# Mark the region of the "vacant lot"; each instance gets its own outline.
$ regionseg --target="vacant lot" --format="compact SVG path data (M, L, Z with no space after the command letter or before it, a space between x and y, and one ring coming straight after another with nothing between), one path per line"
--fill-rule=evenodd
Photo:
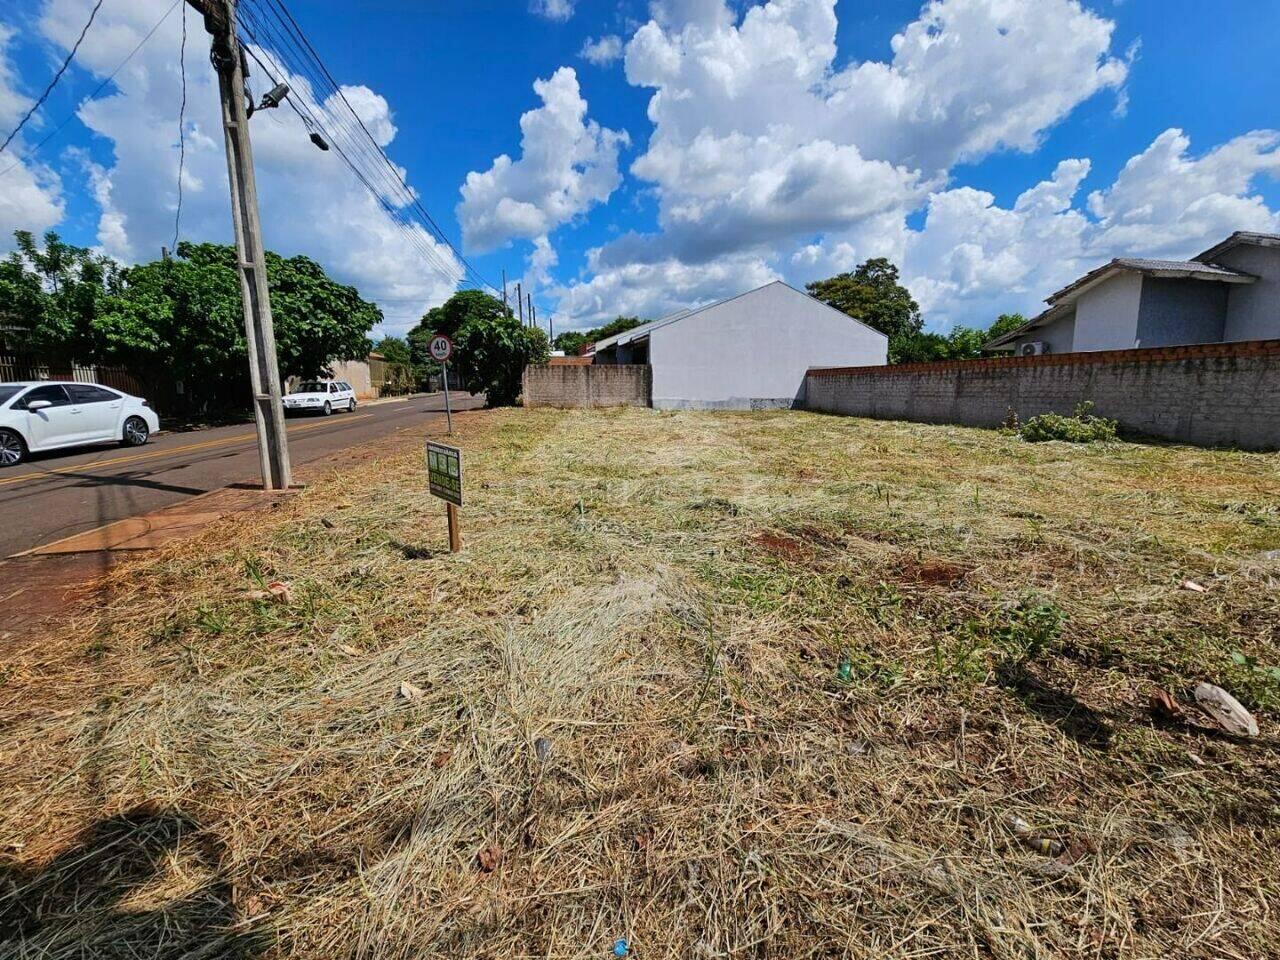
M371 460L319 482L276 513L231 521L118 577L104 605L37 650L7 651L0 695L0 955L55 957L605 957L623 937L637 957L1269 957L1280 951L1280 613L1280 487L1280 458L1169 447L1032 445L992 432L809 416L508 411L474 415L461 430L467 478L463 555L444 555L443 505L425 496L418 442L391 441ZM1263 736L1244 742L1150 713L1157 684L1178 696L1204 678L1228 688L1256 713ZM244 597L276 579L292 588L285 604Z

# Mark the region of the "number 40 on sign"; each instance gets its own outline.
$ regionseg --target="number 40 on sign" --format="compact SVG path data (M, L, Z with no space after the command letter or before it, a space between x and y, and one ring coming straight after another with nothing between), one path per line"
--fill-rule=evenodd
M462 504L462 454L459 448L428 441L426 451L429 491L432 495L445 500L451 552L458 553L461 549L458 509Z

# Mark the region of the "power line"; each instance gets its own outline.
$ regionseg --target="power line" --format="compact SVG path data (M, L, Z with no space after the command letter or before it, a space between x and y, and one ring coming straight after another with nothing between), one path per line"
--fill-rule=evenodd
M180 50L181 100L179 115L179 130L180 150L177 183L177 201L175 214L173 238L171 249L176 253L178 245L183 198L183 177L185 162L185 113L187 98L187 88L185 66L185 49L187 37L187 23L186 6L184 2L182 14L182 28Z
M0 146L0 154L5 150L47 98L64 74L79 48L104 1L98 0L91 11L88 19L75 43L50 82L40 96L14 129Z
M306 111L305 123L316 126L330 133L335 149L356 175L370 190L389 215L408 226L408 222L400 207L413 206L413 197L403 184L388 180L382 154L372 152L370 138L358 136L350 122L330 113L325 113L344 136L350 153L342 147L343 139L332 133L314 116L304 102L303 107ZM272 46L274 55L296 76L307 80L319 92L327 85L292 36L287 35L282 39L269 22L256 16L246 7L241 10L245 22L255 27ZM454 282L467 282L465 268L459 277L434 249L426 247L424 256ZM373 161L373 169L360 169L352 158L352 154L366 161ZM255 55L250 46L249 51L270 76L273 72ZM250 29L250 35L258 45L265 46ZM391 205L388 196L398 201ZM295 112L299 109L290 99Z
M286 101L309 130L319 130L324 132L343 161L388 215L407 231L410 242L432 268L453 282L466 282L465 275L444 260L440 253L430 246L419 225L411 222L401 208L387 199L388 195L395 197L395 191L380 187L369 178L379 176L362 169L343 148L343 140L317 119L305 101L299 97L289 97ZM284 63L285 68L301 78L310 79L297 63L285 62L289 52L274 33L242 7L240 21L251 42L242 46L273 83L279 82L272 67L254 50L254 45L265 49L264 38L273 41L274 55ZM330 118L335 120L353 150L357 150L360 145L353 135L349 124L344 125L339 118Z
M116 67L81 103L77 108L65 116L62 121L41 140L29 149L29 153L36 153L55 137L77 116L79 109L96 98L99 94L133 58L158 30L178 5L186 0L175 0L132 50ZM17 160L0 173L0 179L22 165L22 160Z
M449 248L468 273L482 285L497 293L497 288L487 281L453 244L428 211L368 129L363 120L351 105L345 93L330 72L282 0L252 0L258 15L264 20L268 14L277 20L303 61L318 68L325 81L318 85L332 91L358 125L368 154L380 161L395 183L404 190L407 201L415 209L438 239ZM279 55L284 55L284 50L276 50Z

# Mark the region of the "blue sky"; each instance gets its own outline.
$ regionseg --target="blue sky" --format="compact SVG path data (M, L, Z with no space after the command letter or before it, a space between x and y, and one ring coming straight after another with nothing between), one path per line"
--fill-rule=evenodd
M1236 0L1213 5L1181 0L939 0L933 1L776 0L762 4L718 0L445 2L292 0L289 9L434 218L485 277L521 279L559 329L586 326L620 313L654 316L780 277L798 285L882 254L899 263L932 328L986 324L1002 311L1032 312L1047 293L1116 254L1189 257L1234 229L1280 229L1279 72L1274 69L1280 5ZM83 101L162 15L172 0L106 0L72 68L20 139L0 159L0 238L17 228L53 230L126 261L153 258L172 235L177 180L180 7L93 104ZM283 253L306 253L383 305L390 330L400 332L454 288L388 220L335 158L312 150L295 115L284 110L254 118L267 244ZM6 1L0 8L0 125L6 134L51 76L87 17L93 0ZM228 240L230 233L213 83L202 24L189 16L183 237ZM613 37L612 57L584 57L585 43ZM40 150L36 142L72 114L66 129ZM271 11L266 0L244 0L248 10Z

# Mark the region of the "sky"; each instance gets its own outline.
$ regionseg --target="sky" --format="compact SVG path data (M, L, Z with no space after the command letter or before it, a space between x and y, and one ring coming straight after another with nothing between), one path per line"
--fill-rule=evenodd
M345 168L335 151L320 153L291 109L258 112L251 125L266 245L283 255L306 254L383 308L383 332L402 334L459 286L459 251L486 282L520 282L556 332L593 326L621 314L652 318L781 279L799 287L879 256L891 258L922 308L928 329L989 325L1002 312L1038 313L1050 293L1115 255L1189 258L1237 229L1280 231L1280 2L1182 0L725 0L289 0L289 9L352 107L452 247L391 217L413 211L405 189L389 181L374 194ZM216 85L202 21L191 11L173 0L104 0L65 77L0 159L0 253L12 248L13 230L52 231L128 264L153 259L174 239L182 158L180 239L230 242L231 226ZM97 0L0 0L0 137L12 130L66 58ZM240 0L247 18L261 24L254 52L292 85L294 100L324 123L339 123L344 107L290 69L280 35L266 31L275 0ZM255 96L270 85L251 62ZM128 53L159 23L153 35L122 68Z

